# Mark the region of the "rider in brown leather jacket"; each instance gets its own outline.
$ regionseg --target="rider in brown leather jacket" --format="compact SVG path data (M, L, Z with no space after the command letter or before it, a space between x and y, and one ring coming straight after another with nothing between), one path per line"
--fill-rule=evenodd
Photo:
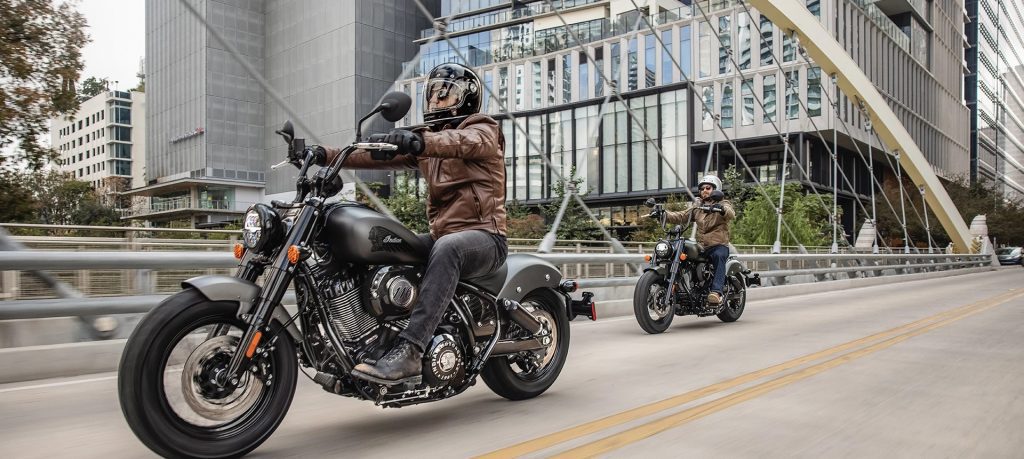
M413 308L410 322L390 351L377 361L358 364L351 374L364 379L384 384L415 380L421 376L422 355L442 317L460 279L485 276L501 267L507 255L505 193L504 138L499 125L493 118L479 112L483 87L473 70L459 64L447 63L435 67L430 73L426 84L424 118L428 125L411 130L394 129L381 140L398 146L395 156L387 160L374 159L368 151L355 151L343 162L343 167L355 169L419 169L428 186L427 211L431 234L419 236L431 248L419 298ZM340 150L328 148L326 158L328 165L338 155Z

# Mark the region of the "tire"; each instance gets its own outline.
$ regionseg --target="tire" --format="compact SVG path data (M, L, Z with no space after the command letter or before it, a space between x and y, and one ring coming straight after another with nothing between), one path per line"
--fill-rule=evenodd
M195 289L187 289L166 300L142 319L127 341L120 363L118 379L118 391L121 408L130 427L143 444L159 455L166 457L224 458L241 456L255 449L271 435L284 419L293 398L297 377L297 356L291 338L275 323L272 329L278 338L267 360L273 379L268 387L248 371L242 376L244 387L233 388L214 401L198 393L189 398L185 381L195 381L187 389L195 390L197 386L210 384L196 372L189 379L190 368L200 370L214 366L209 362L230 357L228 344L204 348L210 342L237 343L238 337L215 332L202 336L202 327L216 328L218 324L227 324L234 329L244 331L247 325L236 317L237 302L210 302ZM200 400L192 403L224 404L210 409L205 413L226 414L232 403L243 403L239 417L219 425L203 426L184 419L171 403L187 403L180 400ZM180 376L174 377L176 370L166 370L169 363L174 365L186 355ZM167 390L166 385L176 379L182 383L181 393ZM179 345L187 345L197 343L196 350L175 353ZM210 349L199 353L199 348ZM201 333L190 334L195 329ZM240 390L240 395L230 398Z
M745 309L746 293L745 283L740 274L727 277L727 283L724 294L726 305L717 316L722 322L734 322L739 319ZM730 298L736 296L735 300Z
M660 315L659 311L651 310L651 303L660 304L664 295L667 290L663 276L654 271L647 271L640 277L635 288L633 301L635 316L640 327L649 334L659 334L665 331L670 325L675 315L674 310L662 311L663 316L659 318L651 315Z
M481 372L481 376L486 385L496 394L507 399L515 401L533 398L545 392L557 379L567 358L570 340L570 330L565 301L562 296L545 287L529 293L522 302L523 306L532 306L542 321L554 321L553 331L556 335L554 340L555 346L553 352L549 349L550 359L545 358L540 368L533 371L524 371L520 367L518 372L513 366L518 366L510 356L495 357L488 361Z

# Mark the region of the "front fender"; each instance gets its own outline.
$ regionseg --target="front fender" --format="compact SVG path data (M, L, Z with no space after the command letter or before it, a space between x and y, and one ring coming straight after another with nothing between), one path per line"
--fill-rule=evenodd
M254 283L243 279L224 275L205 275L188 279L182 282L182 288L193 288L201 294L208 300L216 302L220 301L239 302L237 314L239 318L250 312L253 306L258 299L262 289ZM272 310L272 320L276 320L282 326L288 324L286 329L296 342L302 342L302 335L297 326L290 318L282 305L278 304Z

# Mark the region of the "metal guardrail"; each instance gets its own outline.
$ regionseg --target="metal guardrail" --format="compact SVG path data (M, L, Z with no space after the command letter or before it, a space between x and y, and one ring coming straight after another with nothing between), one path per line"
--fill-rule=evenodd
M768 283L781 284L792 278L812 282L839 278L844 273L847 278L978 267L992 264L990 255L908 254L737 254L736 258L750 265L764 265L768 269L755 269ZM227 273L238 264L232 254L221 252L80 252L10 251L0 253L0 266L6 285L12 272L34 270L133 270L144 274L149 270L179 270L190 275L217 270ZM169 295L145 293L138 295L59 299L12 300L0 302L0 320L87 315L138 313L150 310ZM581 288L621 287L634 285L637 280L635 267L645 263L643 254L556 253L535 255L559 266L567 277L580 278ZM599 272L602 277L585 276L589 272ZM168 286L172 292L178 288L176 282ZM294 301L294 296L285 301Z

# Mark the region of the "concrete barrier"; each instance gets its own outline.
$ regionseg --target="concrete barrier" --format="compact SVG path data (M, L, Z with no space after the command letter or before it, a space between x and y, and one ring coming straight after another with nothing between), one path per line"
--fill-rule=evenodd
M126 339L20 347L0 349L0 383L5 383L115 371ZM984 272L996 269L991 267L886 276L759 288L753 288L748 293L748 302L841 290ZM595 294L598 319L606 318L633 314L632 297L634 287L606 287L591 289ZM1002 269L1020 269L1011 266ZM587 321L584 317L576 321Z

